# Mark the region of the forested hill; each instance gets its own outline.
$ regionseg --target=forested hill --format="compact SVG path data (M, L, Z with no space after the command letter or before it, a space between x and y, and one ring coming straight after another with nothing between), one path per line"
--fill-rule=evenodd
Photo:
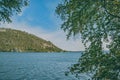
M63 50L59 48L54 45L49 41L47 41L43 39L39 38L36 36L22 31L10 29L0 28L0 52L59 52Z

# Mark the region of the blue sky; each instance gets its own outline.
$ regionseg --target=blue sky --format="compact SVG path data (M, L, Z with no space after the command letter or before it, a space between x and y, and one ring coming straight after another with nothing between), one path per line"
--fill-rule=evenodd
M66 40L66 36L65 32L62 32L64 31L60 29L60 27L62 22L59 17L58 19L57 13L56 15L55 13L55 9L58 4L61 0L30 0L29 6L22 9L22 12L18 15L13 16L12 18L13 22L9 24L4 24L0 25L2 27L11 28L20 30L25 31L29 33L33 34L48 41L50 41L54 44L60 48L61 48L65 50L75 51L84 50L84 47L82 43L80 38L75 39L73 38L69 39L71 40Z
M24 11L21 16L17 16L16 19L17 21L18 19L18 23L19 22L23 21L33 26L40 26L38 25L42 26L43 29L50 29L48 30L52 31L56 30L59 26L60 28L60 19L56 17L57 15L55 13L55 9L57 5L60 1L61 0L30 0L30 4L29 5ZM57 23L56 21L57 19Z

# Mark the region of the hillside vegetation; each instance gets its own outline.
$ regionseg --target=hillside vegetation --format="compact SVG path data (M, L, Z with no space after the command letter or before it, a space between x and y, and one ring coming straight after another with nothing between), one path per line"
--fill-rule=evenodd
M0 28L0 52L59 52L63 50L59 48L54 45L49 41L47 41L43 39L39 38L36 36L22 31L10 29Z

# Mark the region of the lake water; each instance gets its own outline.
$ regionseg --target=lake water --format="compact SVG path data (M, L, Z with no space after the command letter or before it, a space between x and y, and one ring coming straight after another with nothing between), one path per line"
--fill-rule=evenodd
M65 77L64 72L67 71L68 67L69 67L73 64L77 62L81 54L79 53L0 53L0 80L79 80L77 79L73 76L72 75L70 76L66 76Z

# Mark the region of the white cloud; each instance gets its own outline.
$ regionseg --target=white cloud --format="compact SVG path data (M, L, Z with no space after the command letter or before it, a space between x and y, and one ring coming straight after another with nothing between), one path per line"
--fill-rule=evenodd
M75 39L74 41L74 39L66 40L66 38L65 34L62 30L58 30L53 32L48 32L48 31L43 29L39 26L34 27L27 24L23 22L24 23L14 23L6 24L2 24L1 27L8 28L16 29L19 30L26 31L27 32L35 35L48 41L50 41L57 46L62 49L71 51L75 51L84 50L84 47L82 43L80 37L79 39Z
M27 6L22 8L20 14L19 12L18 16L22 16L24 13L24 11L30 6Z

